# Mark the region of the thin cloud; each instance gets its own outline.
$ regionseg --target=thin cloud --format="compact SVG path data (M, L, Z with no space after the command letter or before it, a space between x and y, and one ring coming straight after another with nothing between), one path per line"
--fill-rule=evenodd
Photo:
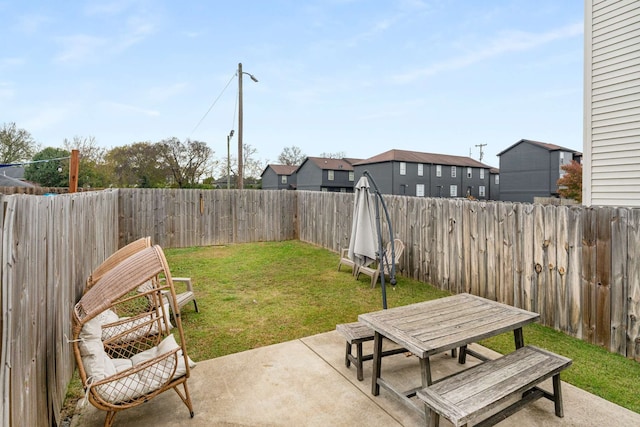
M106 102L105 104L106 106L119 111L132 112L151 117L159 116L161 113L155 110L146 109L139 107L127 104L114 102Z
M116 1L111 1L103 2L105 1L92 2L88 4L85 8L85 12L87 16L104 15L115 15L121 13L130 7L135 2L130 0L114 0Z
M40 30L43 25L52 21L50 17L43 15L35 15L25 15L19 18L17 22L15 23L14 28L18 31L22 33L31 35L36 33Z
M55 58L56 62L68 63L75 62L80 62L104 57L105 52L112 54L118 54L141 42L155 32L155 25L150 22L146 22L135 18L130 18L128 25L128 30L119 36L111 38L80 34L69 36L59 37L57 40L62 47L62 51Z
M476 63L508 53L525 51L559 40L574 37L583 34L583 23L576 23L540 34L515 31L503 34L502 36L486 44L485 48L470 53L466 55L453 58L407 73L395 76L394 80L399 83L409 83L419 79L435 75L444 72L465 68Z
M8 57L4 58L0 58L0 69L2 68L18 66L25 64L25 59L20 57Z
M183 93L188 86L187 82L174 83L176 84L160 87L155 87L150 89L149 94L150 98L157 101L163 101L171 98L175 96Z
M74 114L74 106L62 104L50 107L38 108L37 114L22 121L24 128L34 131L44 130L64 122L76 114Z
M10 83L4 82L0 82L0 101L7 101L13 98L14 98L15 91L12 84Z
M56 62L66 63L83 61L89 58L98 57L100 53L104 53L104 48L109 44L107 39L83 34L79 34L77 35L60 37L56 40L62 47L62 52L55 57Z

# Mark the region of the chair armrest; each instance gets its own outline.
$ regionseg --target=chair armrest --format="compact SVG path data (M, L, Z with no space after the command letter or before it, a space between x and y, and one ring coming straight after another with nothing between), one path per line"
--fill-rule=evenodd
M193 290L191 278L181 277L174 277L171 279L175 282L185 283L187 290L193 292Z
M341 258L348 258L348 248L343 248L340 253Z

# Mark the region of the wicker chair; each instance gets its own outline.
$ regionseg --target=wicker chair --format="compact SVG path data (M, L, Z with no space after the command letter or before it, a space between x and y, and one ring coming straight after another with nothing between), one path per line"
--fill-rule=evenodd
M108 271L127 258L136 253L151 246L151 237L143 237L119 249L110 256L97 267L86 280L85 292L101 279L104 274ZM191 279L187 277L173 277L174 284L182 283L185 290L177 294L177 305L174 305L170 299L168 301L171 307L172 314L174 318L181 308L193 301L195 311L199 312Z
M107 411L104 426L111 427L117 412L139 405L170 389L174 389L186 406L193 418L193 407L187 385L193 363L187 354L180 316L176 316L177 341L169 331L169 314L164 303L166 297L177 305L175 288L164 254L159 246L152 246L131 255L110 269L94 284L86 292L75 306L72 314L73 351L83 386L91 403L99 409ZM144 292L139 292L137 288L146 283L153 284ZM165 280L153 280L159 277Z
M151 237L144 237L132 242L116 251L100 264L89 276L86 281L85 292L93 286L105 273L130 256L138 252L151 246Z

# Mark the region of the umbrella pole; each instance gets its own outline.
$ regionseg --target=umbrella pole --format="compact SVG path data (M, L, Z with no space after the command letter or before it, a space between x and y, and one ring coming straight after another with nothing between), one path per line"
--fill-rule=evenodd
M383 309L387 309L386 289L383 263L385 259L381 233L381 221L378 203L378 199L383 207L388 225L391 245L391 261L390 280L392 285L395 286L396 282L395 275L395 251L392 226L389 214L385 203L373 177L372 177L367 170L362 173L370 179L376 196L376 202L375 206L376 214L376 226L378 234L379 252L380 261L378 266L381 280L382 301Z

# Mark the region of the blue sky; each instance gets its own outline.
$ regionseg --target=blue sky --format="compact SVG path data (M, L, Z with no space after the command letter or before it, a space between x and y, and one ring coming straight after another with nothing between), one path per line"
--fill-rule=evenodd
M465 156L479 157L478 144L486 144L483 162L498 167L498 153L523 138L544 141L582 151L583 121L583 0L247 0L243 2L142 0L85 1L0 1L0 123L14 122L31 133L41 147L62 147L63 138L92 137L105 148L174 137L204 141L214 150L217 159L226 159L226 137L231 129L237 130L237 65L259 78L258 84L244 76L244 142L257 150L256 157L274 164L284 147L298 146L306 156L340 152L355 158L367 158L393 148Z

